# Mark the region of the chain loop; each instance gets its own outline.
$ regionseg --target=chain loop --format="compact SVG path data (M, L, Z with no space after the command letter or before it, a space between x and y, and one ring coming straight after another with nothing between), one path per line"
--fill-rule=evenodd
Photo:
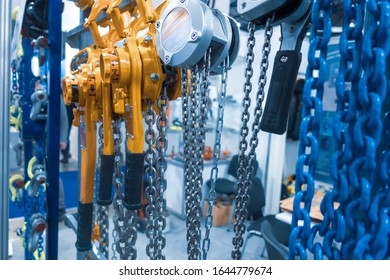
M147 101L147 105L148 107L145 116L145 123L147 124L147 128L145 132L145 139L147 143L147 147L145 159L147 166L145 171L145 175L147 186L145 190L145 194L148 201L148 205L146 208L146 215L148 219L148 224L146 230L146 235L149 239L149 243L146 248L147 255L151 260L155 259L156 253L157 248L155 243L157 230L155 226L157 222L155 220L157 216L156 201L157 196L155 182L156 184L156 172L155 165L157 156L157 152L153 145L155 144L156 137L155 136L154 126L156 122L156 114L153 108L154 102L150 101Z
M241 137L239 148L240 150L238 158L239 166L237 173L238 180L237 185L237 194L235 198L236 207L235 214L236 221L234 227L235 235L232 242L234 247L231 255L233 259L241 259L241 248L243 245L243 239L242 237L246 230L244 223L248 216L247 207L249 200L249 191L252 187L252 183L251 179L254 174L254 170L253 166L256 159L256 149L258 145L258 134L260 130L260 120L263 112L262 105L264 98L264 89L267 81L266 74L268 67L269 55L271 48L271 39L273 30L270 17L266 22L264 36L264 42L260 67L260 75L258 84L258 88L256 96L256 104L254 110L254 120L252 126L252 133L249 144L250 149L247 155L248 143L246 139L249 134L249 130L248 123L250 118L249 111L251 103L250 94L252 90L252 86L251 79L253 75L253 69L252 65L254 60L254 54L253 50L255 45L255 38L254 36L256 27L254 23L249 23L248 26L249 35L247 45L248 49L247 54L247 66L245 72L244 96L243 103L244 108L241 119L242 125L240 133Z
M223 127L223 123L225 100L227 87L228 69L230 64L228 55L222 65L223 70L221 80L221 91L218 97L218 113L215 131L215 139L213 153L213 166L211 170L210 179L211 184L210 185L209 195L208 202L208 210L206 218L205 225L206 230L205 235L202 246L203 254L203 260L207 260L207 255L211 244L210 235L212 224L213 217L212 213L212 209L215 203L216 197L216 193L215 188L216 182L218 175L218 158L221 154L221 139Z

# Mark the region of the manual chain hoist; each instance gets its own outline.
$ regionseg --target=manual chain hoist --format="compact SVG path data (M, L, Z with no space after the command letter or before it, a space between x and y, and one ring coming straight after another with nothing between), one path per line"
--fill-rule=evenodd
M248 191L251 187L251 180L254 170L253 166L256 156L256 149L258 145L258 134L260 130L283 135L286 129L288 112L301 58L300 48L307 29L310 12L311 0L293 1L249 1L238 0L237 6L239 14L249 21L248 29L249 33L248 41L247 64L245 71L245 78L242 120L239 160L236 202L234 233L232 259L241 259L241 248L243 244L242 235L246 232L244 223L248 214L246 209L249 201ZM252 127L252 133L249 143L249 150L247 156L248 143L246 139L249 134L248 124L249 120L249 110L251 102L250 95L252 88L251 79L253 75L252 65L254 58L255 30L257 26L265 29L264 35L263 56L261 60L261 66ZM268 56L270 52L273 26L281 24L281 47L276 56L268 94L263 116L262 104L265 97L265 87L267 80L266 76L269 62Z
M168 99L175 100L180 93L177 83L179 71L162 65L155 49L155 35L154 23L160 11L166 4L165 2L152 13L151 2L138 2L141 16L132 21L128 28L124 29L123 25L117 18L118 13L114 5L119 5L119 0L107 9L114 22L120 36L124 37L124 48L119 47L103 49L101 57L101 70L105 85L110 85L114 103L114 113L122 116L126 120L127 140L126 165L126 173L124 193L124 207L130 211L139 210L142 205L139 200L142 189L144 161L147 163L145 171L146 183L145 194L148 201L146 212L149 221L146 234L149 239L149 244L146 249L148 256L152 259L161 259L165 258L161 251L165 246L165 239L162 234L165 227L165 200L162 193L165 189L164 168L166 144L165 140L161 141L160 154L153 146L156 141L154 127L156 123L156 115L153 108L154 102L158 100L160 111L165 112ZM142 111L145 111L145 121L147 128L143 136ZM161 118L158 127L166 127L166 116ZM137 38L138 29L147 31L142 37ZM165 131L161 129L159 139L166 139ZM148 145L145 154L143 149L144 136ZM160 173L156 175L156 163L160 163ZM164 93L159 98L162 88Z
M122 258L136 259L135 241L136 233L134 228L137 211L142 207L141 200L144 163L142 116L142 99L158 100L163 84L165 89L159 104L162 112L166 114L167 98L174 99L180 94L179 86L175 85L176 76L179 71L169 68L163 69L153 43L153 16L150 2L138 1L136 9L142 15L148 14L145 18L137 17L125 28L122 16L117 8L121 1L115 1L110 4L106 1L96 1L92 8L91 15L86 23L94 37L97 48L108 36L100 37L94 19L104 9L109 14L116 29L111 29L117 38L124 37L124 48L114 47L114 40L109 44L104 44L104 48L99 51L99 67L95 68L101 78L97 79L100 89L100 99L94 102L102 107L99 113L103 120L103 156L100 170L104 170L105 178L100 173L98 203L107 205L111 204L111 197L112 179L112 172L114 167L116 176L114 183L117 197L113 201L115 210L122 208L121 214L114 218L115 230L114 239L118 239L113 246ZM122 195L121 185L123 176L120 170L120 148L113 148L113 141L119 145L121 137L119 127L119 120L126 120L127 142L125 187ZM81 104L79 100L73 100L72 92L75 88L83 86L83 79L76 82L66 78L63 85L64 91L64 98ZM73 59L77 70L80 61L84 72L88 74L88 69L83 66L90 61L88 54L82 52ZM90 234L85 229L82 240L83 250L86 251L90 249ZM152 232L162 232L165 226L160 220L153 217L149 222L158 229ZM160 250L165 246L165 240L160 236L155 240L151 238L151 249L155 243ZM150 30L148 34L139 39L135 37L139 29L145 29L146 26ZM114 141L112 129L112 116L115 116L114 127L117 136ZM165 208L165 204L161 198L158 203L160 209ZM166 116L158 125L162 127L166 126ZM89 209L87 217L89 221L93 209ZM149 196L150 203L154 206L153 198ZM157 258L163 258L160 252ZM84 119L87 114L84 109ZM130 226L124 223L131 222ZM130 231L130 236L125 238ZM159 211L160 215L165 211ZM121 204L125 206L126 212ZM123 196L123 200L119 199Z
M236 22L215 9L210 9L204 2L196 0L177 0L169 3L156 23L158 54L167 65L184 68L182 72L182 94L184 158L184 169L186 212L187 242L188 259L201 259L200 205L201 199L201 190L203 183L203 159L207 120L209 76L211 74L223 74L222 84L221 104L226 92L226 78L228 69L237 57L239 44L239 32ZM206 259L210 243L209 237L211 224L212 214L210 206L206 228L206 234L203 245L203 258ZM215 155L220 153L219 146L222 124L223 112L220 110L217 128ZM213 180L217 177L217 156L214 157ZM211 205L213 205L214 199L211 194Z

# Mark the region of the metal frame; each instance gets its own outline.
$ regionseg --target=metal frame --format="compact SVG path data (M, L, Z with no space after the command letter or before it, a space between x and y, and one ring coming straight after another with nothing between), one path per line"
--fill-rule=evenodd
M3 81L0 85L0 103L2 107L0 114L0 170L1 174L0 197L0 259L4 260L8 259L9 226L9 190L8 192L9 162L9 103L10 81L10 51L11 25L11 0L4 0L0 2L0 66L0 77L3 77Z
M49 30L48 34L49 44L49 63L48 88L50 93L47 129L47 146L46 153L48 181L47 195L48 201L48 222L46 246L46 255L48 260L53 260L58 259L58 211L59 189L59 145L60 135L59 131L60 123L61 73L62 32L62 1L49 1Z

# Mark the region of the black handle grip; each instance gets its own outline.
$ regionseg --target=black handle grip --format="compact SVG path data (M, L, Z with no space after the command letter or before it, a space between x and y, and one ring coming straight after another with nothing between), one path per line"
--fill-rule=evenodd
M275 58L271 81L264 111L260 126L261 130L276 134L283 134L286 130L290 105L301 60L302 54L297 50L292 51L278 51Z
M126 173L125 177L124 200L124 206L129 210L136 210L141 209L142 205L141 201L142 197L143 182L144 172L144 160L145 154L143 153L137 154L126 151Z
M98 193L97 204L105 206L110 205L112 202L112 188L113 176L115 156L113 155L102 155L101 158L101 163L99 173L99 178Z
M92 233L93 206L93 204L91 203L84 204L84 203L79 202L78 209L78 215L77 236L77 240L75 245L78 250L78 251L83 252L88 251L92 249L91 237Z

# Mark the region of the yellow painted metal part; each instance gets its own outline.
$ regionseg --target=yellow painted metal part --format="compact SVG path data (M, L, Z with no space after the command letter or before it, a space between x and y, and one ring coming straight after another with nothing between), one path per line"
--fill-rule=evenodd
M94 2L94 0L77 0L79 1L75 2L75 5L81 9L82 10L84 10L92 6Z
M142 116L141 86L142 78L142 62L141 57L138 51L137 42L135 38L129 37L125 45L125 49L130 55L130 70L131 76L128 84L129 86L129 92L131 93L129 97L130 101L130 112L127 112L126 116L127 118L127 132L132 136L127 138L127 146L128 150L134 153L143 153L144 149L144 138Z
M153 4L151 0L136 0L137 4L137 5L139 8L140 17L144 20L145 23L149 23L154 21L155 20L155 16L154 11Z
M161 92L162 88L163 81L165 80L165 75L163 72L161 62L157 52L155 41L155 33L148 32L142 37L138 38L138 47L141 57L143 66L142 85L142 99L153 100L157 100Z
M81 149L81 165L80 188L80 202L84 204L93 203L94 185L96 162L96 127L95 123L91 119L91 115L93 108L92 98L88 98L85 105L83 115L84 119L85 133L85 141L86 147Z

